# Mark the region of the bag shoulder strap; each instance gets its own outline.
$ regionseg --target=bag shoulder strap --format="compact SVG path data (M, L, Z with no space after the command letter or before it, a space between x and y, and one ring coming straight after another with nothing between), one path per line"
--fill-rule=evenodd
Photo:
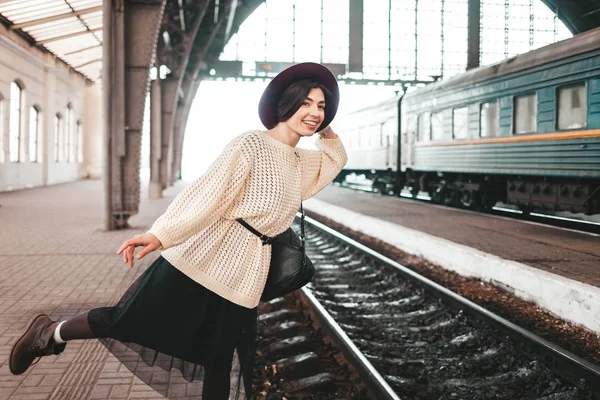
M237 218L236 221L238 222L256 236L262 241L263 245L270 244L275 240L275 238L262 234L241 218ZM305 214L303 210L302 201L300 208L301 212L301 234L300 238L302 243L304 243L304 218Z
M263 234L262 234L254 228L241 218L237 218L236 221L238 222L251 232L253 234L257 236L262 241L263 245L269 244L275 239Z
M301 223L300 225L301 229L301 233L300 240L301 238L301 243L304 244L304 239L305 235L304 228L304 222L305 214L303 210L303 206L301 201L300 212L301 210L301 215L300 219Z

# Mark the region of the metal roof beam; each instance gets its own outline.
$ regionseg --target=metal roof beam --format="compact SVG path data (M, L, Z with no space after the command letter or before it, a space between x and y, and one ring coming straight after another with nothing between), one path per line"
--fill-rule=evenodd
M238 4L238 0L232 0L231 3L225 33L225 41L224 39L225 45L226 45L230 37L231 32L233 24L235 17L236 11Z
M37 41L37 44L44 45L51 42L67 39L95 32L100 31L104 28L100 27L98 28L90 29L82 31L59 36L46 39L39 41Z
M80 17L80 16L100 11L102 12L103 6L97 6L81 10L52 16L35 20L29 21L23 23L12 25L11 28L12 30L21 29L50 22L61 21L59 20L75 17Z

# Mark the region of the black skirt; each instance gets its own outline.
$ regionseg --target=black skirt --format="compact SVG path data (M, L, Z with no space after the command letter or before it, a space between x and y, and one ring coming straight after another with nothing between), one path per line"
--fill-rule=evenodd
M157 379L144 367L140 368L140 361L149 366L158 367L164 371L179 370L187 382L202 381L205 367L230 371L236 349L241 368L232 374L233 390L240 394L242 380L249 399L251 392L251 381L255 349L257 308L249 309L231 302L210 291L185 275L160 256L128 289L116 306L92 309L87 316L93 332L117 359L145 383L166 397L168 389L164 379Z

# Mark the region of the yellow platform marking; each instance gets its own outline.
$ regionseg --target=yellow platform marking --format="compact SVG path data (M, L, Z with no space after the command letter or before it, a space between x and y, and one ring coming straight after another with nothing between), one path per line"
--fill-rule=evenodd
M600 137L600 129L596 129L594 130L584 130L564 132L543 133L519 135L515 135L507 137L484 138L472 140L457 140L445 142L429 142L415 143L415 147L459 146L466 145L477 145L482 144L505 143L530 142L541 141L575 139L595 137Z

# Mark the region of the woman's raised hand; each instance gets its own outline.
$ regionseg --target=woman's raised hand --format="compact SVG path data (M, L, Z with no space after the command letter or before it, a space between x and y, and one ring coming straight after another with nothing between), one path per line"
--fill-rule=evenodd
M116 254L124 253L124 262L129 264L132 268L134 260L133 256L135 248L141 246L145 246L137 255L137 259L141 259L146 255L154 250L162 248L162 244L157 237L150 233L146 233L141 235L137 235L130 239L124 242Z

